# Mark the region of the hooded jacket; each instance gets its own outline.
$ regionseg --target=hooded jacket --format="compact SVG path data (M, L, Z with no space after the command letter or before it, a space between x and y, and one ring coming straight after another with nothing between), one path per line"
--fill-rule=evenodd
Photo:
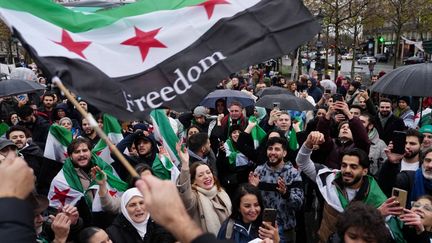
M321 89L317 87L317 81L315 79L311 78L310 80L312 84L312 86L307 90L308 94L308 95L312 96L315 102L318 102L321 98L323 93Z
M121 141L116 145L119 151L123 153L123 155L129 162L134 168L137 164L142 163L146 164L151 167L158 153L158 148L156 142L152 136L144 136L141 130L136 132L128 135ZM146 155L132 156L124 154L125 149L129 147L134 143L136 143L139 139L143 139L151 142L152 147L150 153ZM111 153L111 157L115 160L112 164L113 168L115 169L119 176L122 180L127 181L129 177L129 174L127 170L113 153Z

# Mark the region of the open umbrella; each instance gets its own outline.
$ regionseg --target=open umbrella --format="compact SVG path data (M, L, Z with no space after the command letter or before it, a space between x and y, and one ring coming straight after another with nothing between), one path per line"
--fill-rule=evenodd
M6 80L0 80L0 97L4 97L8 96L21 94L30 93L40 90L44 90L45 88L44 86L34 81L30 81L17 79L10 79Z
M431 96L432 84L432 63L422 63L420 64L416 64L404 66L398 68L393 70L385 75L374 84L371 88L371 90L377 92L385 94L404 96L413 96L424 97Z
M274 86L273 86L259 90L256 94L259 98L260 97L267 95L282 94L286 94L293 95L288 89L280 87Z
M255 105L257 106L264 107L269 109L273 109L276 106L280 106L278 107L282 110L294 110L298 111L313 110L314 106L308 101L306 99L297 97L293 95L281 94L277 94L275 95L266 95L262 97L257 101Z
M225 89L218 89L208 94L200 103L200 105L211 108L215 108L215 104L217 100L222 98L225 99L227 104L229 104L234 101L240 102L241 103L243 107L248 107L246 106L254 105L255 102L253 98L249 95L247 93L235 90Z

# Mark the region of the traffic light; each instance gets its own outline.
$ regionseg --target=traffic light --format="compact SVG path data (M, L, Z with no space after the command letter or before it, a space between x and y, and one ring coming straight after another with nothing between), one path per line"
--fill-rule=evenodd
M378 39L380 43L384 43L385 40L384 37L380 36Z

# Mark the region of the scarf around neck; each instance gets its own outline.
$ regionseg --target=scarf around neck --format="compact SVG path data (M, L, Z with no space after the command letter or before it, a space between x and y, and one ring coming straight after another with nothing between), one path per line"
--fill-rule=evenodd
M230 199L227 193L223 190L218 191L217 186L213 186L210 190L207 190L199 187L195 187L198 196L199 206L201 208L200 213L203 215L200 215L201 225L205 231L217 235L222 223L228 218L231 213L231 207L232 207Z

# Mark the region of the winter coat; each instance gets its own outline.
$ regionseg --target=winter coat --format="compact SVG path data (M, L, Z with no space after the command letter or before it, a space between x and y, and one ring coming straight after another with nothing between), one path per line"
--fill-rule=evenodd
M380 120L379 115L377 115L374 120L375 128L378 130L380 138L387 144L392 140L394 130L395 131L403 131L406 129L403 120L393 115L390 115L384 127L381 125L381 121Z
M36 242L36 234L34 229L34 225L33 221L34 217L33 206L27 201L15 198L0 198L0 236L1 242L5 243L24 242Z
M379 171L387 157L384 151L384 150L387 146L384 141L379 138L379 135L375 128L373 128L373 131L369 132L369 138L371 143L370 147L369 156L370 161L371 159L371 164L369 170L370 174L374 175L376 178L378 175Z
M45 148L45 145L49 131L50 126L49 121L48 121L43 118L39 116L36 116L36 119L34 123L26 123L20 122L19 126L20 125L22 125L29 129L31 133L32 142L33 142L40 147L43 152Z
M133 226L123 215L124 214L119 214L114 221L111 226L108 227L106 231L110 238L113 242L130 243L169 243L177 241L170 233L160 226L155 223L151 218L148 221L147 228L147 232L142 240L140 236L137 231Z
M236 243L247 243L257 238L258 238L258 227L253 224L245 225L239 220L234 220L230 218L228 218L222 225L216 238L221 240L225 239L229 240L230 239ZM227 238L228 225L229 226L231 226L231 237Z
M142 136L141 132L136 132L128 135L116 145L117 148L129 162L133 167L140 163L148 164L151 168L158 153L158 148L156 142L152 136L145 137L150 141L152 146L150 154L146 156L130 156L125 154L124 151L133 144L136 139L140 136ZM124 181L128 181L130 176L127 170L115 155L111 152L111 156L115 161L111 164L120 177Z
M341 164L342 158L342 154L346 151L353 148L357 148L361 149L367 153L369 153L370 144L366 130L360 120L356 116L348 122L352 135L353 140L342 143L339 139L331 139L330 132L331 120L327 120L326 118L320 118L317 127L318 131L324 134L325 139L324 143L320 145L320 151L329 151L328 155L324 162L325 165L333 169L339 169Z

